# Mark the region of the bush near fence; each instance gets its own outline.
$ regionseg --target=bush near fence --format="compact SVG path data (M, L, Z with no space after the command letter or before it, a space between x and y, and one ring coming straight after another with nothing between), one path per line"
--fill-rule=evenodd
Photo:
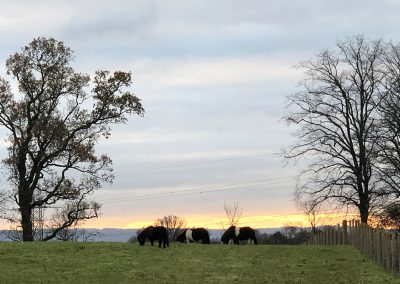
M352 245L359 249L362 253L384 267L388 271L395 273L400 273L400 234L398 233L386 230L372 228L358 220L344 220L342 224L325 230L314 235L304 243L307 245Z

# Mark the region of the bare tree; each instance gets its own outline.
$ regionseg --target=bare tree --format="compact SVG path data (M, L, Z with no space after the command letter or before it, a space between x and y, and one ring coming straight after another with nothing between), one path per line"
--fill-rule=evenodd
M183 218L173 215L168 215L156 220L155 225L158 226L165 226L168 232L169 241L175 241L177 237L181 234L182 230L186 227L186 222Z
M88 242L92 242L96 240L97 238L105 236L104 235L104 234L98 231L91 231L84 229L76 227L70 227L59 231L59 232L55 238L58 240L65 241L73 241Z
M302 202L297 200L296 202L300 211L307 216L308 222L311 228L311 231L315 234L318 232L320 227L324 225L326 219L323 208L321 204L314 205L308 202Z
M289 106L295 109L285 118L288 123L298 125L300 129L297 133L298 142L289 149L285 155L289 159L303 157L309 163L301 175L301 181L295 191L299 201L308 203L309 209L322 203L329 202L336 204L339 210L344 207L358 210L362 222L366 223L369 215L379 201L382 193L376 183L375 166L377 162L377 141L378 137L374 134L377 128L378 107L385 91L386 69L384 61L387 53L387 44L380 40L374 41L368 40L361 36L357 36L343 42L338 42L335 50L331 51L327 50L321 52L313 59L301 63L300 67L305 70L305 78L302 84L302 91L289 96Z
M392 198L400 198L400 45L389 44L387 54L385 58L386 77L385 78L385 94L379 107L380 116L379 119L379 126L376 132L379 150L378 153L378 169L380 176L380 180L382 184L383 191L392 193ZM387 203L394 202L389 200ZM383 207L387 207L385 203Z
M285 235L287 239L291 240L294 239L299 230L301 230L301 226L297 226L296 224L287 224L282 228L282 232L284 236Z
M392 203L385 206L387 207L382 208L382 210L374 214L374 218L373 221L377 227L384 228L390 228L395 229L400 232L400 202L394 202Z
M69 203L65 206L56 210L52 215L50 220L48 223L48 228L46 228L46 236L40 240L46 241L54 238L65 241L70 240L77 240L81 235L77 228L78 224L82 224L87 219L87 216L97 216L99 208L97 204L87 203L83 198L74 202L78 203L80 202L84 204L73 204Z
M0 77L0 123L8 132L8 157L3 160L14 195L14 201L19 207L21 227L24 241L33 241L32 209L56 204L66 208L68 216L59 228L43 239L49 239L55 236L57 231L72 225L77 221L97 217L100 204L88 199L90 194L101 187L102 182L112 182L113 178L110 158L106 155L96 155L95 146L101 137L110 137L110 124L121 124L127 121L126 115L133 114L141 115L144 111L139 99L134 95L122 89L131 85L131 73L118 71L111 74L107 71L97 71L92 82L89 75L76 72L70 65L74 53L61 42L51 38L37 38L19 52L12 55L6 61L7 74L12 75L18 85L18 92L14 93L9 82Z
M243 209L239 207L238 201L232 205L230 206L231 205L224 204L224 209L226 216L228 220L227 221L230 227L231 226L237 226L239 223L241 216L242 218Z

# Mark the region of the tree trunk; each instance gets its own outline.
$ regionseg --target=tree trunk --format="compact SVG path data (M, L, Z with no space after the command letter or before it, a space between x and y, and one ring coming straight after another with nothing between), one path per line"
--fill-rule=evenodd
M32 205L33 195L29 189L29 188L20 187L19 190L19 201L21 217L22 234L23 236L22 240L25 242L28 241L33 241L33 234L32 213Z
M361 201L359 206L360 218L361 222L367 224L369 215L369 204L367 204L367 201L363 201L363 199L359 200Z
M33 241L33 229L31 217L32 217L32 209L33 191L31 191L28 184L27 185L26 176L27 170L26 166L28 147L28 143L24 142L21 147L18 154L17 164L19 179L19 185L18 190L20 211L21 215L22 239L24 242L29 241Z
M20 207L21 215L21 224L22 228L23 240L24 242L29 241L33 241L33 237L32 222L31 218L32 212L32 208L31 210L30 206L22 206Z

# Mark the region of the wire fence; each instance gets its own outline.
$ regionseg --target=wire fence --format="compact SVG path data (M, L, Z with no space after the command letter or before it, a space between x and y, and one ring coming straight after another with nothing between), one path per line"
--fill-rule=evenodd
M352 245L359 249L364 255L370 258L390 272L395 273L400 273L400 234L393 231L372 228L366 224L362 223L358 220L344 220L341 225L329 228L315 234L311 238L305 242L305 245Z

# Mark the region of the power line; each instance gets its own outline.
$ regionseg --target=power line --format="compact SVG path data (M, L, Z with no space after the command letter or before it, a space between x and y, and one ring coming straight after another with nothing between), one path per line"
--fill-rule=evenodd
M235 160L240 159L246 159L264 156L267 156L276 154L278 153L260 153L262 154L257 154L245 156L234 157L219 159L210 160L198 162L180 164L178 165L169 165L161 166L153 168L140 168L142 167L130 168L121 170L118 172L122 172L133 171L142 173L143 172L150 172L164 169L175 168L180 168L184 167L193 166L211 163L223 161Z
M131 196L131 198L135 198L148 197L165 195L184 192L199 190L204 190L212 188L221 188L247 184L256 183L263 181L278 181L283 179L287 180L288 179L292 179L297 176L288 176L290 177L272 178L265 178L246 181L237 182L233 183L223 184L211 186L204 186L191 188L184 190L176 190L172 191L141 195ZM112 198L105 200L107 201L111 201L116 200L125 199L128 197L124 196L122 197Z
M252 180L236 182L232 183L224 184L209 186L203 186L185 189L186 190L176 190L164 192L155 193L151 194L145 194L141 195L129 196L132 198L149 197L153 196L166 195L176 193L191 191L198 190L202 190L212 188L217 188L234 186L247 184L251 183L255 183L263 181L276 181L284 179L291 179L297 176L288 176L290 177L270 178L259 178ZM128 197L126 196L120 196L122 197L118 197L106 199L106 201L111 201L116 200L125 199Z
M210 189L210 187L203 187L177 191L172 191L164 193L134 196L132 197L124 197L111 199L107 199L103 201L104 204L117 203L131 201L154 199L170 197L189 195L207 193L217 192L222 191L241 190L245 189L249 190L248 187L261 186L265 186L285 183L294 181L293 177L280 178L277 180L271 182L271 179L261 179L252 181L242 182L230 184L222 185ZM249 185L246 187L237 187L238 185ZM264 181L269 180L269 182L263 182L259 183L260 181ZM261 189L259 188L254 188L250 190ZM253 183L257 183L259 184L250 185Z

